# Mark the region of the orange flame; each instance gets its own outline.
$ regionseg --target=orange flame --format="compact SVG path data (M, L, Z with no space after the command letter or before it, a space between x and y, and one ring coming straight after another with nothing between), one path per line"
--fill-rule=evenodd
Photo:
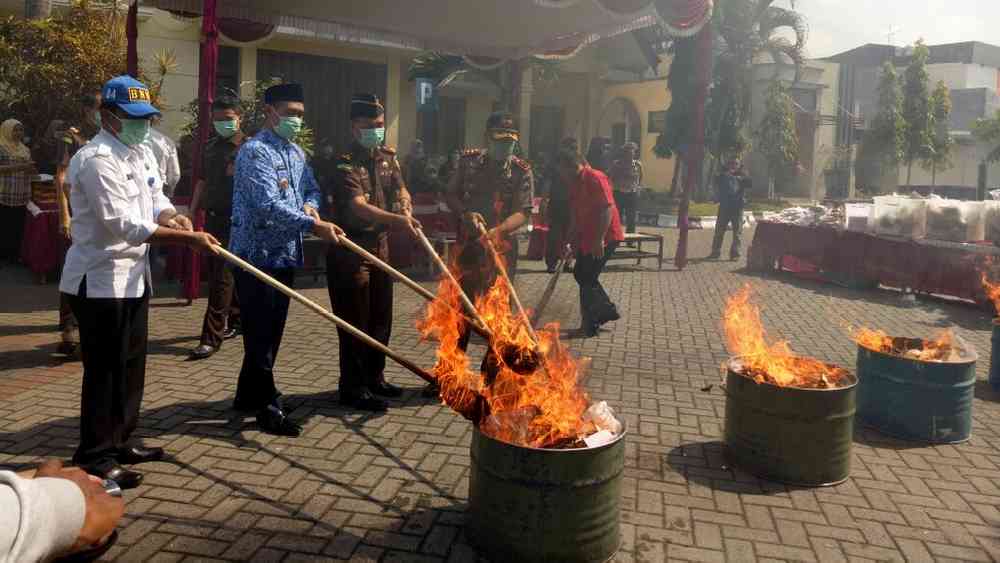
M782 387L815 388L835 387L847 383L850 374L842 368L832 366L815 359L795 355L786 341L768 342L760 317L759 308L750 302L750 285L745 285L728 299L724 315L724 330L728 349L735 356L739 357L744 375L753 379L758 383L766 383Z
M502 358L510 358L510 347L527 354L534 351L536 347L522 319L510 310L510 289L501 277L492 286L474 305L494 336L492 344L498 364L492 382L488 386L480 369L471 369L469 356L459 348L460 329L463 321L458 289L445 279L439 285L437 299L429 305L424 317L417 324L422 337L439 341L433 373L438 379L442 401L456 411L464 414L474 412L476 401L484 400L491 414L487 419L478 421L481 431L498 440L529 447L547 447L574 440L593 430L581 418L591 401L581 385L581 377L590 362L575 358L559 340L559 324L553 323L538 332L539 341L537 350L543 360L533 374L519 374L505 364Z
M996 311L1000 316L1000 283L994 283L989 280L985 271L981 275L981 282L987 296L992 302Z
M861 328L853 332L852 337L859 345L873 351L926 362L953 361L962 357L965 349L952 329L945 329L939 332L930 340L919 340L894 338L887 335L884 331L865 328Z

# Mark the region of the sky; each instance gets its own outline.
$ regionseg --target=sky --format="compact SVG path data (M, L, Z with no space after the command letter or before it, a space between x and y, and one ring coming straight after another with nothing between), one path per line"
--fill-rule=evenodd
M1000 46L1000 0L795 0L795 8L806 16L810 30L807 46L808 56L812 58L826 57L868 43L887 44L890 28L895 29L894 45L899 46L910 45L922 36L928 44L979 41ZM788 7L790 0L780 0L777 4Z

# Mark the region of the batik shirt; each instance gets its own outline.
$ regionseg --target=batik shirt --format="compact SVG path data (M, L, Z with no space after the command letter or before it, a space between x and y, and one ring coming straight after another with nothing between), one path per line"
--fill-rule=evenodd
M259 267L275 269L301 267L303 263L302 235L313 228L315 221L303 211L304 204L319 209L320 192L311 167L306 162L306 156L299 146L281 138L268 128L242 145L237 157L233 201L231 237L229 247L230 251Z

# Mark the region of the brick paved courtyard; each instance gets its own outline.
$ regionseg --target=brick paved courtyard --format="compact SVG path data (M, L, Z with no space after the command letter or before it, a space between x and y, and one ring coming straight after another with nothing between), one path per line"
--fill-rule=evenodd
M623 545L616 561L1000 561L1000 398L986 389L991 319L975 307L938 300L904 301L894 292L848 290L789 278L748 276L736 262L699 262L680 272L617 263L604 279L624 318L596 339L570 341L575 351L593 358L593 374L587 383L594 398L609 401L629 424L623 500ZM177 287L164 283L152 304L147 387L140 429L148 444L164 446L173 460L145 465L146 484L126 494L128 508L119 543L107 557L121 561L282 560L475 561L462 530L468 483L470 426L462 417L419 396L420 381L393 364L387 376L409 390L384 416L361 416L336 404L337 337L327 322L293 303L278 367L279 384L305 432L298 440L269 436L229 409L242 351L239 340L227 342L219 354L202 362L185 361L200 329L204 299L189 307L173 297ZM852 479L826 489L798 489L762 481L725 465L720 442L724 397L718 386L720 364L726 357L719 325L724 298L747 281L754 287L770 331L788 338L796 350L853 368L855 350L843 327L864 324L901 335L922 335L951 324L980 351L972 441L956 446L919 447L860 430L855 437ZM0 269L0 466L20 466L51 456L68 458L75 444L81 364L62 362L56 354L56 286L32 286L27 272ZM420 340L412 325L421 304L412 292L398 286L393 345L430 368L433 348ZM575 283L564 275L545 316L578 327ZM518 284L526 304L535 303L548 278L541 263L524 261ZM327 304L325 288L308 277L299 281L308 296ZM693 256L706 255L710 233L694 233Z

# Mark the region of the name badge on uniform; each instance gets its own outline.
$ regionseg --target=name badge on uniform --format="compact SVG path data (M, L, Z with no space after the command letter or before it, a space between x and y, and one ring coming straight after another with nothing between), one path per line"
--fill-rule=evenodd
M147 181L149 187L153 187L155 183L155 178L151 176L150 176Z

